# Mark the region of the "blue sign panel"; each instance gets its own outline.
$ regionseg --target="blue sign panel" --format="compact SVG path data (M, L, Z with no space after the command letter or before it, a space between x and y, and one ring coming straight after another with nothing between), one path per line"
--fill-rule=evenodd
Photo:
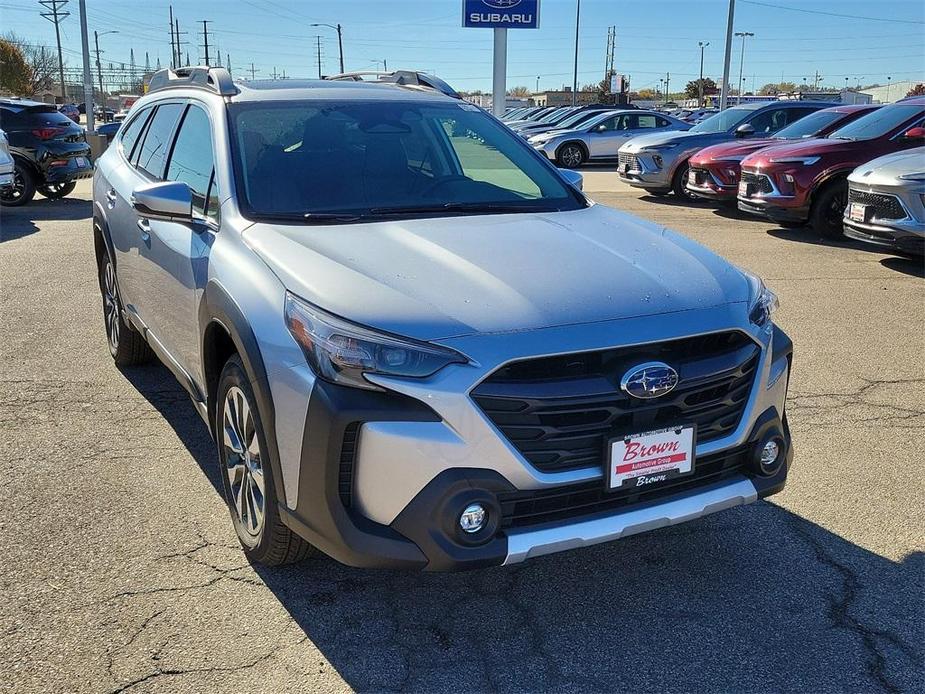
M463 26L469 28L519 28L536 29L539 25L539 0L463 0Z

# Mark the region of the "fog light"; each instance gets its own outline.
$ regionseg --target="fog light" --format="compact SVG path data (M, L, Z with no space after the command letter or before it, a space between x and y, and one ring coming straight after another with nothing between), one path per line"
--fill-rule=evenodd
M768 468L772 468L777 461L780 453L780 446L776 439L772 439L767 442L764 445L761 452L760 460L762 467Z
M663 159L659 154L658 156L657 154L653 156L653 161L656 167L660 169L663 167Z
M487 518L487 513L484 507L477 502L466 507L461 514L459 520L459 524L462 530L467 533L475 533L481 530L485 525Z
M792 174L786 173L788 174L784 174L783 178L789 183L794 183L794 177Z

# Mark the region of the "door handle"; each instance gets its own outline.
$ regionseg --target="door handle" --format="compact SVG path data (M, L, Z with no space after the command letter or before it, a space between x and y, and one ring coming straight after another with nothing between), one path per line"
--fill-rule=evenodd
M145 218L140 218L137 222L137 226L141 232L142 237L146 242L150 236L151 229L149 220Z
M105 196L107 200L109 209L113 209L115 205L117 200L117 196L114 188L112 188L106 192Z

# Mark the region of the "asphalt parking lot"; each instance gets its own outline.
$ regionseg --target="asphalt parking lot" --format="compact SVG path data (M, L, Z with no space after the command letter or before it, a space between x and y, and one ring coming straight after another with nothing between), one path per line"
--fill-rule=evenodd
M0 690L23 692L175 691L684 691L922 691L925 582L922 461L925 426L925 293L921 262L894 258L851 244L821 243L807 231L787 230L721 210L644 196L603 168L586 172L586 188L594 198L679 230L763 277L782 299L778 320L795 342L795 365L788 408L797 453L788 488L772 500L603 546L543 558L515 567L446 576L360 571L321 558L275 571L249 566L240 553L222 500L209 437L181 388L161 365L118 372L107 352L94 265L89 181L81 182L72 198L0 211L1 420L6 444L1 447L0 532L3 537L0 606Z

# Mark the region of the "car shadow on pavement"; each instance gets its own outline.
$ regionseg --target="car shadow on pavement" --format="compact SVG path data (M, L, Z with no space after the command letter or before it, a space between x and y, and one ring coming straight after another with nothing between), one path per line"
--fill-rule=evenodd
M918 258L893 256L881 259L880 264L889 269L898 272L921 278L925 278L925 258Z
M50 200L37 196L33 201L21 207L0 207L0 242L16 240L40 231L35 222L48 221L75 221L92 218L92 201L78 198L66 198L59 200Z
M688 691L914 691L921 673L925 554L913 553L896 562L878 555L772 503L760 502L680 525L593 547L535 559L519 565L451 574L438 574L354 569L322 556L280 568L253 566L260 578L308 638L352 689L359 691ZM161 413L221 496L212 441L185 393L166 368L157 364L123 371L127 379Z

